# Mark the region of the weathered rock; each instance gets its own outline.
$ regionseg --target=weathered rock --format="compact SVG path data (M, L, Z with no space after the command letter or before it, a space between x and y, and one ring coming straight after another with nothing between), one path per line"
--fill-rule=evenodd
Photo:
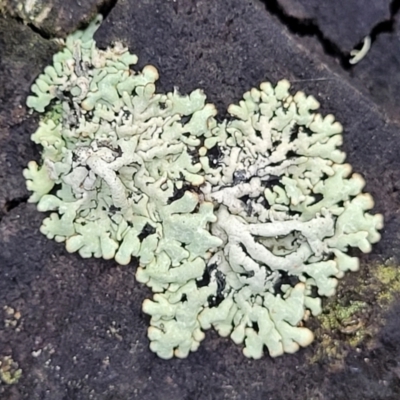
M390 12L391 0L378 0L366 3L364 0L342 0L338 1L302 0L277 0L279 4L287 15L300 20L304 23L312 23L318 26L324 36L332 42L344 53L348 53L368 35L369 35L375 26L382 22L389 20L391 16Z
M352 78L359 86L364 88L375 102L387 113L388 117L400 123L400 115L399 111L400 97L400 19L398 18L391 32L384 32L379 35L373 43L370 50L364 59L353 67L352 72Z
M28 193L25 188L24 179L21 174L22 169L26 163L27 157L37 158L38 155L29 137L34 129L36 119L28 116L25 101L30 89L31 84L44 67L51 61L52 55L59 48L56 44L48 41L33 33L30 28L19 23L13 19L0 16L0 127L0 220L5 210L7 202L26 197Z

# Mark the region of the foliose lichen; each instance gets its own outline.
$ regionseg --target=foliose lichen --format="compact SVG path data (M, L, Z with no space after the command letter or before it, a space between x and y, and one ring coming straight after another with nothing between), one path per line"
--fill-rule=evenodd
M210 117L215 114L215 107L205 103L205 95L199 90L186 97L176 93L156 94L154 83L158 77L157 69L149 65L136 74L128 66L137 62L137 57L118 44L104 52L96 48L92 36L98 20L86 31L79 31L67 39L65 49L54 56L54 65L46 68L31 89L37 95L28 97L27 105L40 113L49 105L54 110L61 109L62 118L42 120L38 129L32 136L32 140L43 147L41 167L32 160L24 172L29 190L34 191L29 201L38 202L39 211L53 211L43 222L41 232L51 239L65 243L69 252L78 251L82 257L114 258L120 264L128 264L132 256L138 257L141 265L147 267L146 272L138 272L138 277L159 291L175 280L184 283L198 270L204 269L204 258L209 248L220 245L219 239L215 238L205 229L208 223L215 220L212 203L200 202L197 192L185 190L186 186L199 187L205 180L200 173L201 165L190 155L200 143ZM165 255L175 269L169 278ZM164 264L166 271L158 281L152 279L152 274L160 274Z
M79 31L67 38L64 50L54 56L53 62L36 81L27 102L29 107L46 115L31 139L43 147L41 167L32 160L24 172L32 202L37 202L39 211L53 211L43 222L41 230L48 238L65 243L68 251L77 252L83 257L103 257L127 265L133 256L138 259L137 280L151 287L155 295L143 303L143 311L151 316L149 331L150 348L162 358L183 357L197 349L204 336L204 330L213 326L221 336L230 336L235 343L244 343L244 355L260 359L265 346L272 357L294 352L312 342L314 334L302 323L309 313L316 315L321 312L321 296L333 296L339 277L360 267L358 259L345 253L350 246L367 253L380 237L378 231L383 225L382 216L367 213L374 206L371 196L362 192L364 180L345 163L345 154L338 149L342 142L342 128L332 115L324 117L314 111L320 107L316 99L301 92L291 95L289 82L283 79L275 87L268 82L246 93L241 103L229 107L230 118L222 122L215 120L216 111L199 89L186 96L176 93L156 94L157 70L151 65L136 73L129 68L138 59L119 43L106 50L97 49L92 35L100 22L99 18L84 31Z

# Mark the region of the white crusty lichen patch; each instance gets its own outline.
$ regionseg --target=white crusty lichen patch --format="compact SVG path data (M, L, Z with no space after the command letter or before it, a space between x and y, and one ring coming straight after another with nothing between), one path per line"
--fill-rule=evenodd
M102 257L126 265L134 258L138 260L136 278L156 292L153 298L144 300L143 311L151 316L149 332L150 348L162 358L183 357L196 350L204 337L204 331L212 326L223 336L229 336L237 344L244 343L244 355L259 359L266 347L272 357L294 352L312 342L314 334L303 324L308 314L321 313L321 297L334 295L338 278L359 268L358 258L346 254L351 246L367 253L378 239L383 217L367 213L373 206L372 196L362 193L364 182L360 175L352 173L350 165L344 163L345 154L338 149L342 142L342 126L330 115L324 118L314 111L320 106L315 99L302 93L290 94L288 81L282 80L275 86L265 83L245 94L241 103L229 107L230 118L220 123L215 120L216 111L199 89L184 97L177 92L158 95L154 87L159 73L151 65L136 73L129 67L138 61L122 44L99 51L92 37L101 19L97 19L84 31L79 31L67 38L64 50L54 56L53 62L36 81L27 102L29 108L45 114L31 140L43 147L41 164L31 161L24 172L32 202L36 202L40 211L50 212L40 229L48 238L65 243L68 252L78 252L83 257Z

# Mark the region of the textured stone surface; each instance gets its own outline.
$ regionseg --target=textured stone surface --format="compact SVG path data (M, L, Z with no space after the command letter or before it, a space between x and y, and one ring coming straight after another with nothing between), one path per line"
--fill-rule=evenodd
M26 163L27 157L37 158L38 154L33 144L30 140L30 135L33 131L36 123L33 118L28 116L27 111L24 105L26 97L29 93L29 88L36 77L51 60L52 54L58 49L57 45L43 39L38 34L33 34L31 29L10 18L0 17L0 132L0 219L8 207L7 203L28 195L20 172Z
M391 16L390 13L391 0L377 0L366 2L363 0L339 0L331 1L309 0L277 0L285 13L306 23L311 22L319 27L325 37L335 44L342 52L348 53L368 35L380 23L389 20Z
M27 162L40 154L29 140L36 121L28 115L24 103L33 79L49 61L56 46L43 40L29 29L10 20L0 23L0 164L0 199L3 203L0 224L0 310L9 305L22 314L16 328L6 327L4 312L0 319L0 355L12 355L24 371L20 382L14 386L0 386L0 398L7 400L40 400L183 399L347 399L395 400L400 397L399 369L400 349L398 345L399 303L394 303L386 322L372 290L362 298L358 291L358 280L367 281L374 270L374 262L400 256L399 236L400 180L400 138L397 125L391 124L375 104L321 62L321 54L309 51L300 40L267 13L264 5L256 0L186 1L149 0L125 1L121 0L109 15L96 36L103 48L115 40L123 40L139 57L141 65L154 63L160 70L160 90L169 90L177 85L183 94L201 86L223 114L228 104L239 99L244 91L266 79L274 81L285 77L295 83L295 88L314 94L321 103L324 114L332 112L345 127L344 148L355 171L363 173L376 202L376 210L385 214L386 224L382 241L375 246L371 255L362 257L362 271L346 277L340 284L340 298L366 301L369 309L366 325L379 333L362 341L357 350L347 345L348 336L335 331L329 333L343 353L315 358L323 348L323 337L317 338L314 344L294 355L272 360L268 356L256 362L245 359L238 346L210 331L199 351L184 360L159 360L149 349L146 335L147 317L141 311L141 301L151 293L134 280L134 263L124 268L103 260L83 260L78 255L66 253L63 245L46 239L38 230L43 216L30 204L19 203L19 198L27 195L21 173ZM310 319L310 326L318 324L316 320Z
M353 67L351 75L358 85L364 88L375 102L384 110L391 119L400 123L400 115L399 111L400 97L400 18L397 17L391 32L382 32L376 39L364 60Z

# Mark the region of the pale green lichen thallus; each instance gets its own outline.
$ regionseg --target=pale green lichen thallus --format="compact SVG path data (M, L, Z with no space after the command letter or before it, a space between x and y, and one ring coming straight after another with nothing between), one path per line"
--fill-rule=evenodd
M359 269L358 259L347 254L348 247L357 247L365 253L381 238L378 232L383 226L382 215L367 213L374 206L371 196L362 192L364 180L345 163L345 154L338 149L342 142L342 126L330 115L323 117L314 111L320 107L316 99L301 92L291 95L289 81L283 80L274 85L263 82L259 89L251 89L238 104L229 106L229 119L217 123L215 106L208 103L201 89L184 96L176 92L162 94L156 92L157 69L149 65L136 72L130 68L138 59L119 43L103 51L97 48L92 36L101 21L99 17L84 31L78 31L66 39L64 49L54 56L53 62L35 82L27 102L29 108L45 114L31 140L43 147L40 165L32 160L24 172L31 198L42 212L50 212L39 229L50 239L64 243L69 252L78 252L83 257L103 257L127 266L134 256L140 261L135 277L155 292L153 299L144 300L143 311L151 316L149 332L150 348L162 358L183 357L196 350L204 337L204 330L214 327L221 336L230 336L235 343L243 344L246 357L261 358L265 347L272 357L294 352L312 342L313 334L304 324L305 315L321 313L321 296L334 296L337 280L347 272Z

